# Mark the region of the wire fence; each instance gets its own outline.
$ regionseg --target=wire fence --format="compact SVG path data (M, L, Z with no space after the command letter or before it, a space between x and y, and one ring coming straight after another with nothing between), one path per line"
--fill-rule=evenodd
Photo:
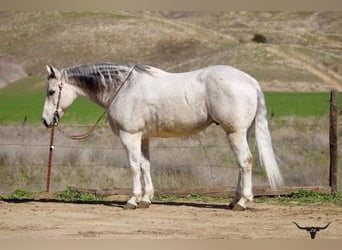
M236 161L223 130L218 126L211 126L207 130L196 135L185 138L162 139L158 138L152 139L150 147L153 179L156 188L168 188L202 186L236 185L238 172ZM100 125L91 137L83 141L72 141L66 138L66 134L78 133L87 129L89 125L67 124L63 126L63 132L56 130L55 151L53 156L52 177L52 190L62 190L69 186L75 186L89 188L100 188L120 187L127 188L131 186L130 174L125 151L118 138L110 130L106 124ZM269 121L273 144L281 170L288 186L324 186L328 185L329 166L328 121L324 119L295 119L288 121ZM2 178L0 186L0 192L7 192L19 187L29 190L40 191L44 190L49 146L49 131L40 124L21 125L7 124L0 127L0 169ZM254 185L268 185L265 173L259 166L256 146L253 133L250 137L250 147L255 158L253 171Z

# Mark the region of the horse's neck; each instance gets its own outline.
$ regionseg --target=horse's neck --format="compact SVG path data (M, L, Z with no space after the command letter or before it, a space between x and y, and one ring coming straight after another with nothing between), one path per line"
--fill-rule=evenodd
M76 92L77 96L81 96L86 98L91 101L99 105L104 108L106 108L112 100L112 98L118 90L119 86L116 85L110 86L109 85L96 88L89 88L86 84L82 84L82 85L71 82L71 84ZM98 83L96 84L100 84L102 83Z
M73 86L74 90L78 96L82 96L90 100L103 107L107 107L112 101L115 96L120 89L122 84L126 81L130 73L123 73L118 70L117 73L119 76L110 75L106 77L96 78L98 82L87 83L87 80L81 80L76 77L78 76L68 76L67 71L63 73L66 82Z

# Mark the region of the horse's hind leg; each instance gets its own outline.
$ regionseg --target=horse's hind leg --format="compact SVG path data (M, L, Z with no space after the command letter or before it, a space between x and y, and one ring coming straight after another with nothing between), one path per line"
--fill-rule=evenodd
M231 146L237 157L239 168L239 177L235 197L233 201L231 202L230 207L234 210L244 210L246 207L246 201L253 201L252 186L252 164L253 158L249 149L248 142L247 144L246 130L242 130L240 131L228 134L228 138Z
M138 207L141 208L147 208L149 207L151 203L151 199L152 199L154 194L154 190L152 180L150 173L150 164L149 143L149 139L145 139L142 141L141 152L141 167L144 183L144 194L141 201L139 202Z
M133 193L131 197L126 204L125 209L135 209L138 205L141 200L142 196L142 188L140 179L141 177L141 171L140 167L141 159L141 137L142 137L140 133L135 134L131 134L120 130L120 138L126 150L128 157L129 165L131 169L133 185Z

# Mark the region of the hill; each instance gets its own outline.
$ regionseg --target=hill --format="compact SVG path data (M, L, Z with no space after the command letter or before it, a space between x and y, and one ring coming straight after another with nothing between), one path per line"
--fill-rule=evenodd
M342 46L342 12L175 12L132 12L117 11L109 12L0 12L0 19L0 87L7 83L27 75L38 76L45 76L45 64L49 63L60 68L76 64L109 61L117 63L148 64L173 72L187 71L215 64L228 64L245 71L259 80L264 90L279 91L324 91L334 87L342 91L342 60L341 56ZM266 37L266 42L252 41L256 34Z

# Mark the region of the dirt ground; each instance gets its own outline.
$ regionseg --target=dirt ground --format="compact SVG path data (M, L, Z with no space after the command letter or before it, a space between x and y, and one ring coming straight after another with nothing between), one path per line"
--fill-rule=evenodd
M10 202L0 201L0 238L51 238L64 239L101 238L124 239L270 239L282 239L286 238L295 239L310 239L307 231L297 229L293 222L295 221L302 226L323 226L332 220L331 226L317 233L316 239L342 239L342 208L334 205L312 205L308 206L290 205L278 205L271 202L261 203L249 203L249 208L242 212L236 212L229 210L225 204L207 204L195 202L173 202L165 203L161 202L152 204L149 209L123 210L124 201L101 202L90 204L81 204L46 201Z

